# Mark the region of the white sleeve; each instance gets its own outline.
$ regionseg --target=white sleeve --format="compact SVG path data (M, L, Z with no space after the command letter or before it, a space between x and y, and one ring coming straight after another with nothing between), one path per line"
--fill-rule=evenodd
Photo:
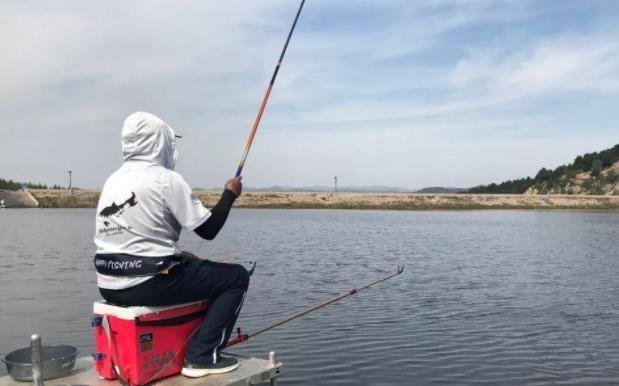
M193 230L205 222L210 217L211 212L203 206L201 202L192 192L191 188L181 175L175 172L169 172L166 177L163 184L163 194L166 205L179 224L186 230Z

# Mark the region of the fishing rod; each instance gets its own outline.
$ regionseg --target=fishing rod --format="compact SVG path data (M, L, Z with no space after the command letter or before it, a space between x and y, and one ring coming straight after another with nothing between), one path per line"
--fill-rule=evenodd
M264 96L245 147L243 155L236 172L235 177L239 177L240 176L246 160L254 138L262 116L269 98L273 86L286 51L303 7L305 0L302 0L284 46L281 53L273 74Z
M297 313L278 322L249 334L242 334L240 328L237 328L238 337L228 342L226 348L248 340L249 339L302 316L336 302L363 290L390 279L401 274L404 269L404 265L401 266L397 266L396 272L373 282L361 288L355 288L332 299L316 305Z

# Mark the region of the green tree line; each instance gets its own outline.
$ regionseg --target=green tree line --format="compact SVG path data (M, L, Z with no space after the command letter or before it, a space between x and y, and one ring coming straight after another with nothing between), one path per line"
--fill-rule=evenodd
M585 172L590 172L593 177L598 177L602 171L619 161L619 143L613 147L599 152L587 153L581 156L576 157L573 162L567 165L561 165L553 170L544 168L540 169L534 178L529 177L506 181L498 184L494 183L487 185L480 185L469 189L465 192L470 193L522 194L528 189L536 184L544 184L548 189L562 184L567 180L573 179L578 173ZM605 178L614 183L618 177L613 173Z
M8 180L0 178L0 189L7 190L11 190L15 191L21 189L22 186L25 185L29 188L34 189L64 189L58 185L54 185L48 188L48 185L37 183L28 182L26 183L22 182L14 181L10 179Z

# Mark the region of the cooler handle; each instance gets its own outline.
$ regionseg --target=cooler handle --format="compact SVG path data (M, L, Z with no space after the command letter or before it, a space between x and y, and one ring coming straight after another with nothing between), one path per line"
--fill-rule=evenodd
M203 309L190 314L180 316L168 319L161 320L143 321L139 317L135 320L137 326L170 326L183 324L193 320L206 314L206 309Z

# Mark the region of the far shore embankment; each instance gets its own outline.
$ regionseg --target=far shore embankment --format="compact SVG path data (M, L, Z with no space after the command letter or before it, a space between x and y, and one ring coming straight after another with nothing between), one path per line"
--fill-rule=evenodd
M0 190L0 201L8 208L34 208L39 207L39 203L36 199L29 191L20 190L16 191L6 190Z
M235 207L242 208L289 209L356 209L379 210L460 210L483 209L570 209L619 210L619 196L571 195L510 195L488 194L437 194L391 193L279 192L250 192L245 192L235 203ZM32 195L37 199L41 208L95 208L101 191L80 189L70 192L63 190L31 190ZM194 191L207 208L213 206L218 200L221 193L213 191Z

